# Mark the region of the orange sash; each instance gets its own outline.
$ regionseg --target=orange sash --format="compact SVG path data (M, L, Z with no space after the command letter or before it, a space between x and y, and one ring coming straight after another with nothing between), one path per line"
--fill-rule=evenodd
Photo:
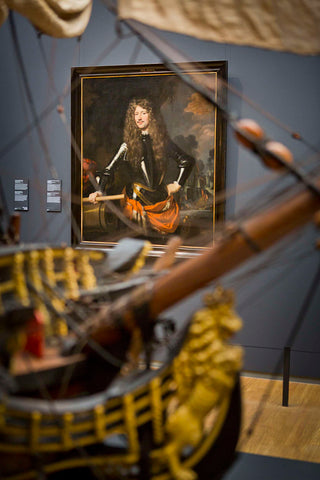
M142 206L140 202L134 199L128 198L127 195L121 203L123 207L124 214L131 220L139 221L140 217L142 225L145 218L153 229L165 233L174 233L179 224L179 206L171 194L166 200L150 205Z

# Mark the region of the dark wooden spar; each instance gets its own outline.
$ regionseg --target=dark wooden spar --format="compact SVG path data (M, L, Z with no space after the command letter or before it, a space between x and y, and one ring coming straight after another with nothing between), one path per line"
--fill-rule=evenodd
M109 334L112 329L109 319L119 316L120 312L122 317L127 318L126 325L129 329L133 327L132 309L134 305L146 300L149 304L149 318L154 319L162 312L184 298L235 268L256 254L265 250L287 235L311 221L314 215L320 207L320 196L314 191L307 189L300 193L241 224L230 225L229 233L216 243L200 256L187 260L175 267L168 273L158 278L151 284L145 286L145 293L134 291L113 304L96 317L90 333L93 338L101 343L109 343ZM320 180L317 180L314 185L320 188Z

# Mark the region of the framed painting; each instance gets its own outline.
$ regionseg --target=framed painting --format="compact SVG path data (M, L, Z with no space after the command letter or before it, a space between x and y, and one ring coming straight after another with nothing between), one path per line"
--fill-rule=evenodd
M95 67L76 67L72 69L72 90L71 101L73 142L72 149L72 184L73 244L107 247L115 245L122 237L146 238L153 244L154 251L161 250L173 234L182 238L181 253L196 252L208 246L212 241L216 222L224 217L224 202L216 202L217 195L225 186L226 124L217 108L177 74L160 64ZM201 63L201 70L194 64L190 64L184 73L185 79L190 75L205 76L206 83L211 85L214 96L223 95L220 80L227 81L227 62L223 61Z

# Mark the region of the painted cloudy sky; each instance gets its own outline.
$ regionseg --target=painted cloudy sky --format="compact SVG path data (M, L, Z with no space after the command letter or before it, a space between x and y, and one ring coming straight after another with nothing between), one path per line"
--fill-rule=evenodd
M196 159L206 161L209 155L209 151L213 149L214 145L215 126L214 117L214 108L197 93L182 83L176 91L175 102L167 102L162 106L161 110L167 125L170 136L175 140L179 139L179 143L182 148L185 147L187 151L193 155ZM180 144L184 141L185 145ZM180 136L184 137L183 141Z

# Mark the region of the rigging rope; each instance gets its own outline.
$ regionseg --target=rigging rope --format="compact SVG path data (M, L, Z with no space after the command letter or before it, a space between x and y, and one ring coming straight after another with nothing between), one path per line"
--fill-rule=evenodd
M45 137L40 123L32 93L28 79L22 56L21 50L19 44L15 23L13 16L12 11L10 11L9 16L9 20L12 37L16 55L20 68L28 101L31 109L32 114L34 118L40 143L44 153L47 164L53 178L57 180L58 176L54 164L51 158Z

